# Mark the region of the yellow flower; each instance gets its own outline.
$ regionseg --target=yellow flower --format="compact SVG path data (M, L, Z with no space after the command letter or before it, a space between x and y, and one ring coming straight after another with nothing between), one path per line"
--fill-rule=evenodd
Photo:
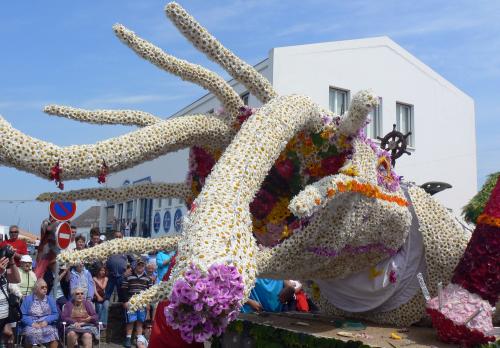
M369 278L373 280L374 279L379 276L383 274L383 272L379 270L377 270L375 266L371 268L369 272L370 272Z

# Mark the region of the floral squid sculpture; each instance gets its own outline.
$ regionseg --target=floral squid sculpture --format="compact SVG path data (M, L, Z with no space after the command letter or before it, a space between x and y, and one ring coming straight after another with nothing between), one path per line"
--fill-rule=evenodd
M349 315L397 325L408 325L425 317L425 304L416 275L423 272L432 293L436 295L438 282L449 283L455 267L467 244L467 237L446 209L417 186L402 183L391 167L390 155L374 144L362 134L370 112L379 99L370 92L362 91L354 96L349 111L341 117L322 108L307 97L298 95L278 96L269 81L223 46L175 2L166 6L166 14L183 35L212 60L219 64L264 104L258 109L248 108L225 80L205 68L171 56L121 25L114 25L115 34L140 56L164 70L201 86L216 96L223 104L223 112L207 115L189 115L165 120L147 113L133 110L85 110L53 105L44 108L47 113L89 123L137 125L142 129L92 145L61 147L25 136L0 118L0 163L59 182L95 176L102 182L107 175L183 148L191 147L188 183L153 183L117 189L103 188L41 194L40 201L93 199L115 201L137 198L183 197L191 209L183 222L182 236L153 239L130 238L110 241L90 249L59 254L59 262L75 263L82 260L103 259L115 253L139 253L172 248L178 249L177 263L170 279L132 298L130 302L133 310L168 297L171 303L167 310L167 319L174 328L179 328L186 341L204 341L223 332L228 323L235 318L258 277L303 280L322 310L337 315ZM482 330L485 319L475 318L467 324ZM482 314L491 318L491 307Z

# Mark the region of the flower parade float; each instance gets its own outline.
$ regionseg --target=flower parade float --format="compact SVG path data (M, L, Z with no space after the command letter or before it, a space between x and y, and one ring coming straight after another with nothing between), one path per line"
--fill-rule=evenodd
M48 114L90 123L134 125L140 128L127 134L90 145L60 147L25 135L0 118L0 163L55 181L61 189L65 180L97 177L101 184L108 175L183 148L190 148L190 167L186 183L152 183L116 189L102 188L43 194L38 197L41 201L94 199L116 201L135 198L182 197L188 204L190 211L183 221L182 236L152 239L132 238L108 241L91 249L59 254L58 261L68 263L106 258L115 253L142 253L176 247L178 251L177 262L169 281L160 283L130 299L131 311L168 297L170 303L165 312L169 325L179 330L186 341L205 341L224 332L229 323L235 319L253 287L256 277L302 280L322 311L329 314L365 318L378 323L407 326L426 316L426 302L420 291L416 274L424 274L431 294L437 295L437 283L448 284L467 244L467 237L448 211L418 186L403 182L393 169L390 154L381 149L363 134L369 113L379 99L369 91L357 92L346 114L338 116L302 95L278 95L268 80L226 48L179 5L172 2L166 6L166 15L186 38L210 59L217 63L263 103L259 109L249 108L225 80L207 69L172 56L118 23L113 28L118 38L140 56L163 70L199 85L215 95L224 108L216 114L187 115L166 120L137 110L86 110L52 104L44 109Z

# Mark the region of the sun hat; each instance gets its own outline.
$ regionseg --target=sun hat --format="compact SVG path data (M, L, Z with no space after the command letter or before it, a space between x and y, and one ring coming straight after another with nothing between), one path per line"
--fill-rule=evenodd
M28 255L22 255L22 258L21 256L20 262L32 263L32 258Z

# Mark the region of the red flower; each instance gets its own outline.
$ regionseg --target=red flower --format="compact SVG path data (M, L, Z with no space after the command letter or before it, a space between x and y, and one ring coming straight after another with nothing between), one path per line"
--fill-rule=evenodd
M275 164L275 168L281 177L285 179L286 180L288 180L293 176L294 172L294 162L289 159L285 159L285 160L278 162Z
M481 332L475 329L470 329L464 325L457 325L451 320L444 316L442 313L435 309L429 308L425 308L432 320L433 326L437 331L439 339L444 342L447 343L461 344L467 347L471 347L480 344L484 344L492 341L496 338L486 336Z
M329 175L336 174L340 168L341 168L344 163L345 159L345 155L335 155L337 156L333 156L323 159L321 162L321 166L325 174L325 175Z
M252 203L250 203L250 211L254 217L258 219L262 219L266 217L270 213L276 202L276 197L265 190L261 188L256 195Z
M389 279L390 283L396 283L397 279L397 276L395 271L393 270L391 270L389 274Z
M210 173L212 169L215 164L215 161L212 156L203 149L199 147L193 147L192 149L196 166L195 173L199 176L204 178Z

